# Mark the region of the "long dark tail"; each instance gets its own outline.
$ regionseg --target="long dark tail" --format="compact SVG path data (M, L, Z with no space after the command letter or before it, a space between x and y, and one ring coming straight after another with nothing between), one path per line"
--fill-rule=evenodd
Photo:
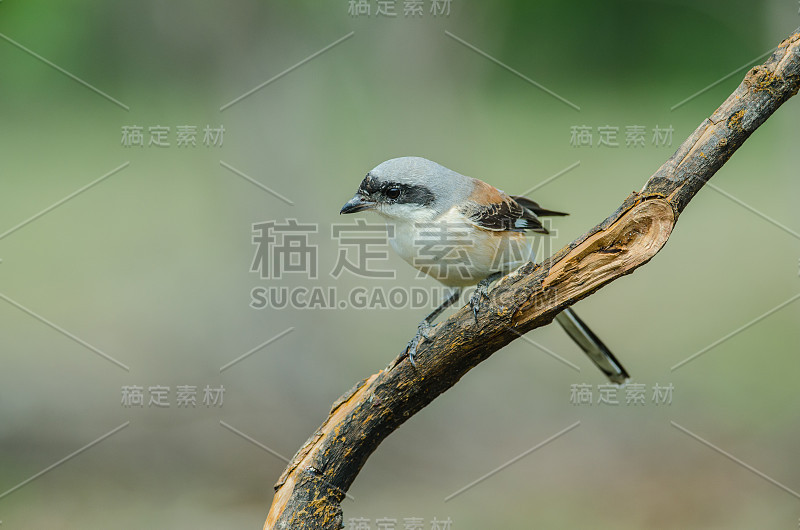
M622 384L630 377L625 369L606 346L578 316L571 308L568 308L554 318L572 339L587 355L598 368L614 383Z

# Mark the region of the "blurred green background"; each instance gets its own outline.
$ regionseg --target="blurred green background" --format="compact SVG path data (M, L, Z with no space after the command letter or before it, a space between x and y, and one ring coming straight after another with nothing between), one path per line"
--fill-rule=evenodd
M557 221L549 249L558 249L607 216L650 176L739 83L749 65L800 25L796 1L482 2L452 0L449 14L432 15L426 0L422 17L404 17L401 0L393 17L351 15L348 2L56 2L4 0L0 5L0 150L0 235L126 162L130 165L0 240L0 495L123 424L128 426L0 499L2 528L261 528L284 461L221 425L221 421L289 459L325 417L331 403L354 383L385 366L413 334L426 309L253 310L249 290L264 285L385 288L414 285L435 288L393 254L383 268L398 269L395 281L330 275L340 249L329 233L340 209L368 170L387 158L420 155L519 194L572 167L532 194L543 205L573 213ZM561 330L549 325L529 337L581 367L578 373L521 339L501 350L387 439L364 467L343 505L346 519L394 519L453 520L452 528L796 528L800 514L800 500L673 426L672 421L793 490L800 492L799 303L792 303L672 372L671 367L800 293L800 155L797 148L800 101L792 99L755 133L711 182L762 216L713 189L705 188L684 212L667 246L651 263L575 306L647 391L646 405L573 405L571 386L606 382ZM319 279L262 280L249 270L254 254L251 224L291 218L318 225ZM122 386L171 386L170 408L121 406ZM178 408L173 394L181 385L225 388L223 407ZM120 130L135 125L170 126L170 147L124 147ZM445 503L446 497L578 421L579 426ZM10 299L130 367L127 372L9 303ZM352 31L354 35L228 108L220 108ZM447 31L581 108L575 109L465 46ZM176 147L178 125L198 125L197 147ZM594 146L574 147L570 141L573 126L591 126ZM672 405L656 405L650 399L654 384L674 386ZM225 127L223 146L202 146L204 126ZM625 147L625 128L646 126L645 147ZM128 111L14 44L23 46L123 104ZM220 373L228 363L292 326L295 330ZM618 147L597 146L601 126L618 127ZM221 160L290 200L288 204L222 166ZM672 146L652 144L654 127L674 128ZM672 111L673 106L739 68L738 72Z

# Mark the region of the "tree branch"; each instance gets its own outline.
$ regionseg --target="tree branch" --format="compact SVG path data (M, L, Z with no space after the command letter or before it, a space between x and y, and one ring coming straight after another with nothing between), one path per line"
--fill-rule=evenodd
M362 381L335 402L327 419L303 446L280 477L265 528L298 529L341 529L343 518L340 502L369 456L390 433L458 381L469 370L524 333L551 322L560 311L648 262L666 243L681 212L700 189L764 121L800 88L800 27L764 63L749 70L741 84L715 112L703 122L666 163L649 179L640 192L633 192L611 216L540 264L529 263L500 280L492 291L476 325L469 307L464 307L448 320L438 325L418 349L416 370L401 353L388 367Z

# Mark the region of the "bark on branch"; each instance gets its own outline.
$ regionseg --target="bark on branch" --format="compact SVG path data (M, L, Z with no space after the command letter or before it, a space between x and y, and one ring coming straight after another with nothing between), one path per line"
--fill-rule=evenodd
M430 338L423 341L418 349L416 370L401 353L388 367L358 383L334 404L328 418L299 450L278 481L265 528L298 529L341 529L343 518L340 502L369 456L385 438L409 418L458 381L466 372L524 333L551 322L560 311L649 261L666 243L681 212L700 189L764 121L800 88L800 27L762 64L751 69L734 93L679 147L673 156L649 179L640 192L631 193L611 216L540 264L530 263L500 280L485 302L477 326L468 306L435 328Z

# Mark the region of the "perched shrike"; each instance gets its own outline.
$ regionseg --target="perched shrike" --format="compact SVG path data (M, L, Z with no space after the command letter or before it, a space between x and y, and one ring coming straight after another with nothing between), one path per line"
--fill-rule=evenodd
M470 302L476 322L482 297L486 296L491 282L533 259L532 245L525 236L525 230L548 234L538 216L562 216L568 214L545 209L527 197L511 196L480 180L462 175L427 159L416 157L402 157L383 162L366 174L354 197L341 208L341 214L373 210L386 219L388 225L395 226L389 245L407 262L451 289L451 294L420 323L415 337L408 344L407 352L413 366L418 341L427 337L432 323L445 309L458 301L463 287L478 284ZM604 344L571 309L567 308L555 317L567 333L612 382L621 384L630 376Z

